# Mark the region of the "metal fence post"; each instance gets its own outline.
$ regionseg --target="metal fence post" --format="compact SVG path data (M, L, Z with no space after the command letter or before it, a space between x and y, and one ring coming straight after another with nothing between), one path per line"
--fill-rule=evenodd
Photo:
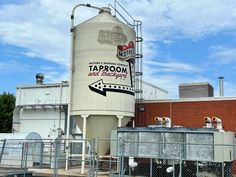
M44 147L44 143L43 142L39 142L41 146L40 147L40 161L39 168L42 168L43 160Z
M121 157L121 177L124 177L124 150L125 142L123 139L122 141L121 145L122 143Z
M100 142L99 137L97 137L96 142L97 147L96 150L96 154L95 154L97 158L96 159L96 177L98 176L99 160L99 154L98 156L99 148L99 144ZM95 147L96 147L96 146L95 145Z
M224 177L224 162L223 160L221 164L222 168L222 177Z
M111 177L112 171L112 158L110 154L109 161L109 174Z
M153 171L152 166L152 158L150 158L150 177L154 176L152 174Z
M120 138L118 141L118 155L119 159L118 157L119 160L118 165L119 163L118 173L119 177L121 176L121 168L123 168L122 165L121 161L122 162L121 158L122 154L121 156L122 149L121 151L122 147L122 144Z
M60 140L57 138L56 137L54 144L55 144L54 159L54 177L58 177L58 162L59 148L59 144Z
M175 161L173 159L173 177L175 177Z
M197 160L196 165L196 176L198 177L199 170L198 166L199 168L199 162Z
M89 169L90 167L90 172L89 173L90 177L93 177L94 175L94 169L95 161L94 163L95 159L95 139L92 139L90 142L90 165Z
M49 164L50 168L52 164L52 151L53 145L54 145L56 144L50 141L50 149L49 160Z
M89 142L88 140L89 146L88 156L89 155L88 157L90 157L86 159L89 161L89 168L88 166L89 170L88 172L87 172L89 176L89 177L93 177L91 176L92 172L92 150L91 146L92 148L91 144L92 140L90 140Z
M6 139L4 139L3 142L0 156L0 165L1 163L1 162L4 150L6 142Z
M179 177L182 177L182 161L181 158L182 160L181 156L182 152L181 151L181 145L182 145L180 142L179 147Z
M28 142L24 142L24 155L25 153L24 158L24 177L26 176L27 167L28 155Z

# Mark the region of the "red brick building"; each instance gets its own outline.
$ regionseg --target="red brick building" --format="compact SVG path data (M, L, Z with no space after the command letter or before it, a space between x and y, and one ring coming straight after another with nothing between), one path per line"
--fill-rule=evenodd
M223 126L225 131L232 131L236 132L236 97L208 97L204 98L190 98L186 99L166 100L143 101L139 103L136 103L136 109L135 122L136 126L146 126L151 124L155 124L154 117L170 117L172 121L172 126L179 125L184 127L197 128L202 128L205 124L204 117L218 117L222 120Z

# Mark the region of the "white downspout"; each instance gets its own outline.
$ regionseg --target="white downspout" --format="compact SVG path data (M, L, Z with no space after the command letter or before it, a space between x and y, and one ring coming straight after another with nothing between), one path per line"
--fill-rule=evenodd
M71 105L71 101L72 85L72 76L74 65L73 61L74 55L74 36L75 38L74 33L74 21L75 20L71 19L71 31L70 29L71 35L71 40L70 57L70 61L69 78L68 101L67 119L67 123L66 140L66 171L68 170L68 166L69 150L69 136L70 130L69 132L70 128L70 117Z
M59 98L59 124L58 128L61 128L61 113L62 105L61 107L62 101L62 80L60 83L60 91L59 95L60 93Z

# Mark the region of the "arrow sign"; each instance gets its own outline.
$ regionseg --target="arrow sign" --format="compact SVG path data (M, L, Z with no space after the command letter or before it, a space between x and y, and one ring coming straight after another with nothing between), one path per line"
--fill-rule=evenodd
M106 96L106 92L117 92L122 93L129 94L134 96L134 89L131 87L126 85L112 84L107 83L103 83L103 79L99 80L93 83L88 86L90 89L91 90L95 92L104 96Z

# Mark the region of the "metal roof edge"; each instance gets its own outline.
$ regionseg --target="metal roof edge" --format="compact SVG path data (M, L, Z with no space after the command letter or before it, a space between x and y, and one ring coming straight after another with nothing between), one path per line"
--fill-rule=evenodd
M16 90L17 89L24 88L22 89L27 88L25 89L32 88L41 88L56 87L60 87L61 83L51 83L53 84L49 84L35 85L37 84L31 85L20 85L16 86ZM69 83L67 82L62 82L62 86L69 86Z
M168 99L152 100L139 100L138 104L139 103L158 103L173 102L191 102L206 101L224 101L235 100L236 102L236 97L204 97L200 98L189 98L173 99Z

